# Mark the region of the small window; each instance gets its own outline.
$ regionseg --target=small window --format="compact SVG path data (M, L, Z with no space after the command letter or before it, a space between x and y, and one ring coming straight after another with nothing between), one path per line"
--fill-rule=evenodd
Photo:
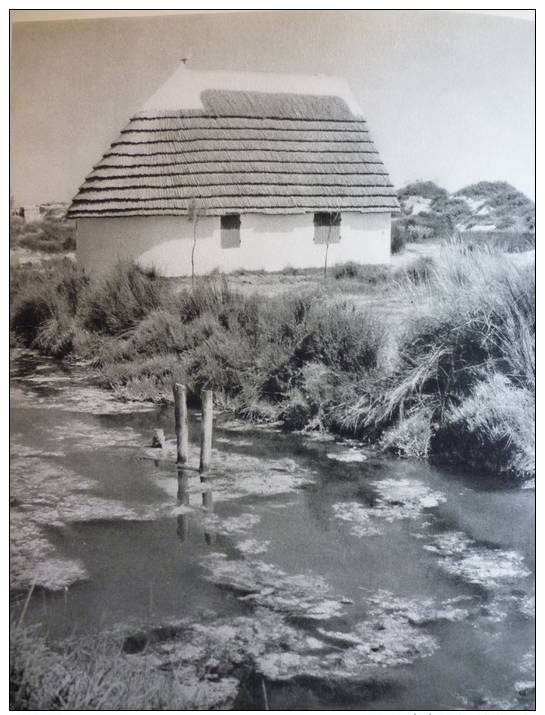
M341 212L319 212L314 214L314 242L320 244L325 244L336 243L340 241Z
M226 249L229 248L236 248L240 246L240 228L241 222L239 213L221 216L221 247Z

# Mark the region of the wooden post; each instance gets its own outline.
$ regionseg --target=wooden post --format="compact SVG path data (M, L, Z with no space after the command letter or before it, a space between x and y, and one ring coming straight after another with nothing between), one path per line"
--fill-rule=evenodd
M213 419L213 392L210 390L203 390L201 394L202 411L201 432L201 440L200 463L199 470L201 474L207 472L210 466L211 460L212 439Z
M158 448L163 449L165 444L165 437L163 429L157 428L154 432L152 439L152 448Z
M173 386L175 413L175 427L177 443L177 463L184 464L188 461L188 431L187 408L187 393L186 386L178 383Z

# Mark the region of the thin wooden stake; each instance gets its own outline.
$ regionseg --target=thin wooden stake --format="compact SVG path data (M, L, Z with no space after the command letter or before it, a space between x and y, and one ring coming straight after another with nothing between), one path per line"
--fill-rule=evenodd
M210 466L211 460L213 420L213 392L210 390L203 390L201 394L202 411L201 432L201 440L200 463L199 470L201 474L207 472Z
M177 443L177 463L184 464L188 462L188 430L187 407L187 390L185 385L177 383L173 387L175 411L175 427Z
M268 711L269 709L269 704L266 686L265 680L262 676L261 682L263 695L264 705L264 709Z
M17 628L21 626L24 620L30 600L32 596L35 586L35 578L32 582L28 593L19 619L17 624Z

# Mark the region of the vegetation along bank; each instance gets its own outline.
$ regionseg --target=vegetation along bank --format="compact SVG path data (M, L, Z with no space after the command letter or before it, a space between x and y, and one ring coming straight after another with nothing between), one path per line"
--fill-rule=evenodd
M88 279L71 260L51 260L38 267L21 266L11 271L11 341L59 359L87 361L102 383L127 400L170 401L173 382L185 382L195 403L202 388L214 389L217 406L254 422L282 422L286 429L327 431L368 441L396 454L462 464L477 470L525 478L534 475L535 325L535 267L528 254L507 255L496 248L450 243L430 257L401 270L349 265L333 269L325 281L317 271L304 282L296 270L277 275L281 289L274 296L259 294L259 275L252 294L233 287L236 278L214 275L200 279L194 289L183 282L164 279L130 264L118 263L105 278Z

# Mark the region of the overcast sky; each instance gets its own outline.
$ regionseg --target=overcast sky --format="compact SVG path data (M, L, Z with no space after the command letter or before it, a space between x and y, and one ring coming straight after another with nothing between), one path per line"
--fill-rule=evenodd
M361 106L395 186L417 179L431 179L453 191L478 180L506 180L534 198L534 24L526 20L475 14L417 11L279 11L238 13L14 23L12 33L11 129L12 133L12 190L17 205L57 200L69 201L86 175L131 116L190 53L190 67L197 69L223 69L341 75L347 78Z

